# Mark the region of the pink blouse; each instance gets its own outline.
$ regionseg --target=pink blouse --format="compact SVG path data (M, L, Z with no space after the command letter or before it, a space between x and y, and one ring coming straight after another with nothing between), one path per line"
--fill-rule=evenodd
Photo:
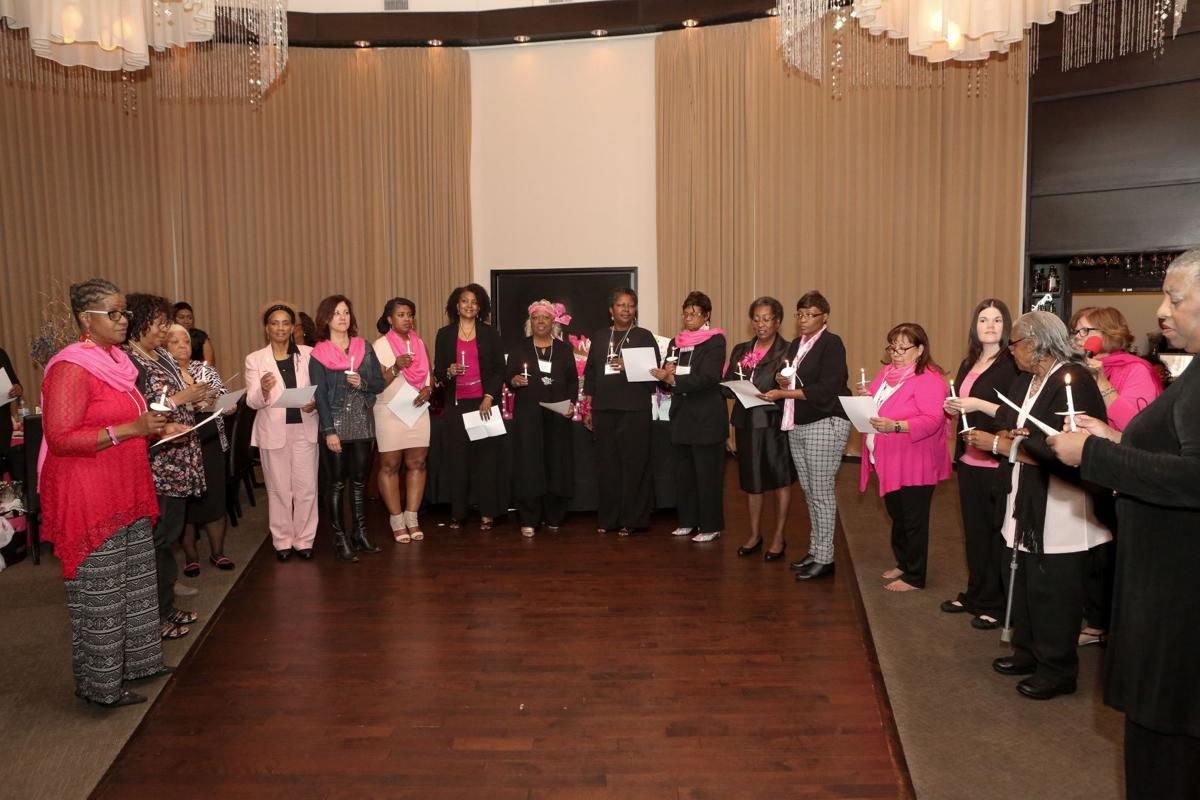
M967 445L959 459L960 463L976 467L991 468L998 468L999 464L998 460L986 452L973 446ZM981 374L972 371L967 373L958 391L959 397L967 397L973 385ZM970 418L967 423L970 424Z
M474 399L483 398L482 377L477 341L473 339L466 341L459 339L457 343L460 360L460 364L465 363L467 369L465 374L458 376L456 383L456 400Z

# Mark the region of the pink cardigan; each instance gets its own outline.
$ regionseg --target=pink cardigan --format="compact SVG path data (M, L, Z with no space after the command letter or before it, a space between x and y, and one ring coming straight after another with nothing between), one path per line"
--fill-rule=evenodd
M860 477L860 491L865 491L872 471L877 473L881 496L906 486L933 485L951 476L951 463L948 448L948 432L952 422L944 413L943 404L948 392L941 376L936 370L926 369L923 373L910 378L880 407L879 416L908 423L909 431L904 433L877 434L874 441L875 464L871 465L869 453L864 440ZM870 385L870 392L874 395L883 379L881 372Z
M1138 357L1125 352L1114 352L1101 359L1104 374L1117 393L1117 398L1107 410L1108 424L1116 430L1123 431L1133 417L1159 396L1163 390L1157 375L1149 363Z
M271 403L277 400L285 387L274 358L272 348L269 344L264 348L253 352L246 356L244 367L247 405L257 410L252 431L251 444L263 449L277 449L286 446L286 409L269 407ZM312 348L304 345L298 345L299 353L294 356L297 388L309 386L309 364ZM300 414L306 442L316 442L318 427L316 411ZM261 391L261 379L265 373L274 374L275 386L266 398Z

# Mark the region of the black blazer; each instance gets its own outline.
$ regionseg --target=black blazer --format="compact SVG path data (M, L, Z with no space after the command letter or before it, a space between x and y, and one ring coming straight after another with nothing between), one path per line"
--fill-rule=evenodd
M483 393L492 396L493 405L500 403L504 371L503 347L499 334L492 326L477 320L476 325L476 344L479 355ZM456 405L456 390L457 376L448 375L447 370L459 357L457 344L458 326L457 321L438 329L435 341L435 379L446 388L446 404L448 408Z
M847 418L838 397L850 395L845 347L840 337L826 329L796 370L796 387L804 390L806 399L795 401L794 421L797 425L808 424L830 417ZM789 364L795 357L802 341L797 337L787 349L786 360Z
M1009 351L1004 348L973 384L968 396L1006 407L996 394L996 390L1007 393L1019 375L1019 371ZM967 424L992 434L1006 428L1000 420L992 418L981 412L967 414ZM960 366L955 379L956 388L961 386L973 364L965 359ZM966 448L958 434L963 428L960 420L955 431L956 444L955 460L961 457Z
M648 330L635 326L626 333L615 335L611 328L604 328L593 335L584 373L584 394L592 398L591 403L592 410L612 410L644 412L649 416L651 411L650 398L657 384L653 381L641 382L629 382L623 372L611 375L604 374L610 336L616 340L613 347L653 347L657 361L661 363L661 355L655 338Z
M514 415L535 414L540 410L539 403L567 400L575 402L578 396L579 379L572 347L567 341L553 341L551 352L551 372L546 376L540 371L536 349L531 338L526 338L510 352L505 370L505 381L510 387L514 397ZM529 385L525 387L516 387L511 383L515 377L522 374L524 366L528 365ZM543 378L549 378L551 382L547 384Z
M721 384L726 352L726 340L722 334L716 334L687 353L681 353L677 365L682 364L691 367L688 375L676 376L674 385L661 384L672 396L670 415L671 442L678 444L700 445L724 442L728 435L727 408Z
M723 389L725 397L735 399L729 421L735 428L778 428L781 422L783 399L770 406L757 406L751 409L744 408L729 389ZM753 383L762 393L777 388L776 375L784 365L784 359L790 343L781 336L777 336L771 347L753 371ZM753 339L735 346L730 356L723 380L728 381L738 380L738 364L745 355L752 351L757 340ZM750 379L751 373L743 369L746 379Z

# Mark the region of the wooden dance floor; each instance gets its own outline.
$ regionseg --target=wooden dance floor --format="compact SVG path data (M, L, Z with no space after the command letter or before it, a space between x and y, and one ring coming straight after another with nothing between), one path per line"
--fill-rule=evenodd
M591 518L575 518L559 533L523 540L514 521L485 534L474 524L458 533L436 525L445 515L427 515L425 543L402 546L376 535L385 552L346 566L335 562L323 531L315 561L277 563L267 543L227 598L205 640L194 648L93 796L101 798L462 798L489 800L549 798L711 798L908 797L910 787L844 546L836 578L798 586L785 563L735 557L745 529L745 505L731 464L726 489L729 536L706 546L668 536L674 517L657 514L651 534L622 538L596 535ZM796 492L789 556L801 556L807 543L807 514ZM374 529L387 527L379 502L370 503Z

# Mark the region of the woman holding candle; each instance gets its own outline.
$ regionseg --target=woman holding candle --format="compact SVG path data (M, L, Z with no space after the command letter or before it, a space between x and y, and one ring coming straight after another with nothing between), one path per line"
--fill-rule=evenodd
M261 315L268 346L247 355L244 367L247 406L256 410L250 444L258 447L268 496L268 514L273 547L280 563L289 560L293 553L305 560L310 560L318 521L317 505L318 421L315 398L302 408L273 408L284 390L309 386L310 347L295 343L293 336L298 327L298 312L291 304L276 302L268 305Z
M769 493L775 500L775 525L771 544L764 557L768 562L780 559L786 547L784 536L790 502L791 485L796 481L796 473L789 455L786 434L780 428L783 400L772 405L746 408L739 402L733 402L730 420L734 433L734 449L738 462L740 486L747 496L750 526L749 539L737 550L738 556L748 556L762 550L761 518L764 494ZM724 376L724 381L749 380L760 392L770 393L776 385L776 375L783 366L789 342L778 334L783 315L783 305L774 297L761 297L750 303L749 314L755 337L733 347ZM725 389L727 398L734 394Z
M834 571L834 540L837 515L835 481L849 434L850 424L838 397L849 395L845 348L841 338L827 329L831 306L819 291L809 291L796 304L797 339L789 346L780 369L775 376L776 387L763 395L767 399L784 401L779 428L787 437L791 458L806 496L811 525L809 553L792 564L798 582L831 576Z
M598 533L616 529L621 536L649 525L652 483L649 468L650 443L652 434L651 400L655 389L655 382L631 382L626 379L621 351L627 347L653 347L657 362L662 358L653 333L636 325L637 297L634 289L623 287L610 292L609 305L612 325L593 334L584 373L584 399L589 408L583 423L595 433L597 474L599 486Z
M1078 418L1079 432L1056 435L1048 441L1064 464L1079 465L1081 478L1114 492L1121 524L1111 630L1105 660L1105 703L1125 713L1125 771L1127 796L1132 800L1195 797L1200 783L1200 652L1194 628L1200 615L1200 598L1195 589L1195 569L1200 557L1200 397L1200 373L1194 363L1120 432L1084 414ZM1167 342L1192 354L1200 353L1200 250L1192 250L1176 258L1167 270L1157 319Z
M463 416L477 410L484 421L499 411L493 407L502 390L504 371L503 345L496 330L486 322L491 312L490 300L485 290L476 283L454 289L447 301L446 312L449 324L438 330L435 345L435 372L444 385L446 394L446 448L449 470L451 501L451 528L459 529L468 514L468 503L474 487L478 502L481 530L491 530L497 515L503 511L500 500L497 444L491 436L470 442L463 421Z
M369 554L381 552L368 538L365 502L374 444L374 417L372 409L384 383L379 361L374 352L358 334L357 324L350 300L342 294L323 298L318 307L315 319L318 341L308 365L310 382L317 387L315 396L322 440L320 456L327 481L323 502L335 541L335 556L340 561L357 562L356 550ZM343 525L342 501L347 480L350 488L351 511L355 529L352 537L347 537Z
M934 486L951 475L947 446L948 422L942 407L947 393L941 370L931 358L927 334L919 324L908 322L895 326L887 335L889 361L867 389L860 388L858 394L873 397L878 412L870 421L876 433L866 435L860 475L860 491L865 491L872 471L878 475L879 492L892 519L891 542L897 565L883 574L888 591L905 592L924 588L926 580L930 509Z
M1009 549L1004 561L1012 559L1012 547L1017 549L1017 569L1013 575L1012 596L1013 655L994 659L993 668L1002 674L1029 676L1016 685L1019 693L1032 699L1048 699L1075 691L1078 668L1076 641L1081 623L1088 550L1110 540L1111 499L1083 485L1078 472L1056 461L1041 425L1059 424L1059 414L1072 408L1104 416L1103 401L1079 351L1072 344L1066 327L1056 315L1041 311L1025 314L1014 322L1009 348L1022 373L1003 395L1021 410L1017 411L1002 402L995 417L1005 428L1016 429L1028 438L1020 439L1015 466L1003 465L1009 488L1001 533ZM1015 440L976 428L962 436L970 446L1008 456Z
M940 605L944 613L971 613L973 628L984 630L997 628L1004 608L1003 573L1003 542L1000 533L1008 485L1001 482L998 456L967 444L960 438L956 443L957 479L964 533L968 578L966 590ZM945 413L960 421L957 430L977 429L984 434L996 434L1002 427L994 418L999 406L996 390L1006 392L1019 374L1008 347L1012 321L1007 305L999 299L989 298L981 301L974 311L968 337L968 351L951 385L951 395L944 403Z
M1135 340L1123 315L1118 309L1110 307L1086 307L1073 312L1069 325L1073 343L1088 355L1088 364L1104 399L1108 426L1117 431L1123 431L1137 414L1162 394L1162 386L1157 374L1149 363L1128 351ZM1085 626L1079 636L1079 645L1104 644L1109 624L1115 568L1112 543L1091 549L1085 598Z
M145 703L146 697L125 689L123 684L169 673L163 664L155 579L152 525L159 512L147 454L146 438L179 431L163 415L149 410L137 387L138 371L120 346L126 339L129 317L125 298L114 284L102 279L92 279L70 286L70 308L83 337L48 360L42 385L44 435L39 484L42 507L42 539L53 542L55 555L61 560L72 630L72 657L76 697L110 707Z
M692 291L682 303L682 330L669 342L669 351L678 353L678 359L650 371L672 394L670 425L677 499L678 526L672 533L676 536L692 535L692 542L703 543L719 539L724 526L723 491L725 464L724 445L728 435L727 408L720 384L726 356L726 340L722 329L710 327L712 303L703 292Z
M162 618L162 637L168 639L181 638L198 619L194 612L178 610L175 605L177 565L172 548L184 530L188 498L201 496L207 489L198 434L194 432L150 449L150 463L158 498L159 514L154 530L159 611ZM129 294L126 299L130 317L126 350L138 373L137 386L146 402L154 409L162 409L168 422L190 429L196 420L190 404L207 401L211 387L203 381L187 382L172 355L165 348L171 306L165 298L146 294Z
M571 420L578 391L578 374L571 346L563 341L562 328L571 318L562 304L543 299L530 304L525 329L528 338L509 352L505 378L514 393L514 470L517 476L515 491L522 535L533 538L540 523L552 532L556 532L566 516L569 500L574 492L573 449ZM543 407L554 403L566 403L560 410Z
M232 570L236 565L222 552L226 533L226 487L225 452L228 448L223 419L218 419L197 430L200 441L206 489L199 497L189 498L185 516L185 524L193 526L193 534L184 533L180 543L184 554L184 575L193 577L199 574L200 566L196 543L203 531L210 541L210 563L221 570ZM175 359L185 384L207 383L211 388L207 405L193 404L194 411L211 412L215 397L228 393L216 369L207 364L192 359L191 338L186 328L176 323L169 328L166 348ZM235 408L226 413L234 413Z
M411 405L418 408L427 405L432 390L429 360L425 345L415 330L415 302L402 297L395 297L388 301L376 327L382 335L373 346L380 364L390 365L383 368L384 389L374 405L376 438L380 454L378 481L380 494L388 511L394 540L400 543L423 540L424 536L418 521L418 513L425 491L426 467L430 438L430 419L426 410L411 426L393 413L389 406L403 387L407 386L413 393ZM402 465L405 470L405 502L402 511L400 472Z

